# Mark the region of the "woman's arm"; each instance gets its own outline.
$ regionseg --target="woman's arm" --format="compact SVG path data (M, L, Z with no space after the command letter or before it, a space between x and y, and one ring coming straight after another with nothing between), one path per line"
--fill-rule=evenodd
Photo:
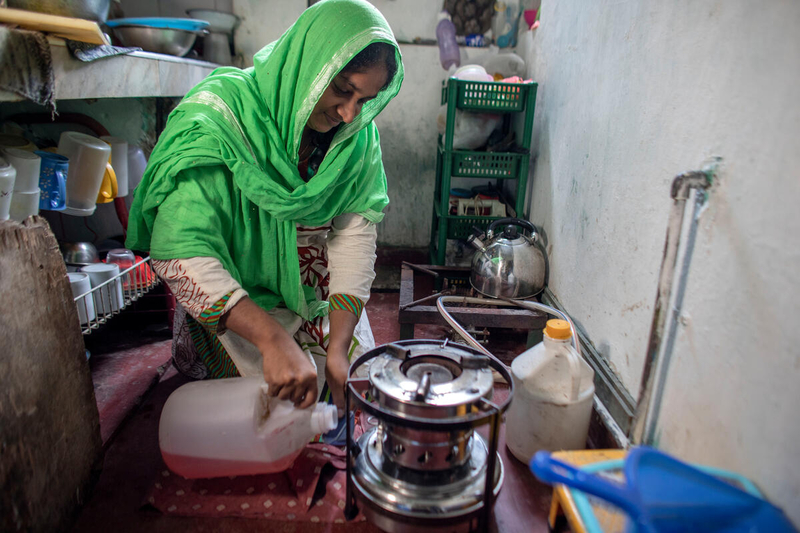
M334 309L329 312L330 332L325 371L328 384L335 404L339 409L340 416L344 414L345 398L345 385L350 364L348 357L349 350L355 328L359 320L358 316L349 311L338 309Z
M262 354L264 379L269 386L269 394L285 400L290 400L301 408L313 405L317 399L316 371L311 361L284 328L273 318L248 297L244 297L220 318L219 326L229 329L254 344Z
M374 268L377 233L376 226L357 214L345 214L335 218L332 222L332 231L328 238L328 268L330 275L330 333L326 365L326 376L335 404L342 410L344 406L345 384L350 363L348 357L354 331L364 306L369 299L371 285L375 275Z
M187 259L153 260L152 264L156 272L167 284L177 300L192 317L214 334L221 334L227 328L249 341L258 349L262 357L262 370L271 395L290 400L302 407L311 406L317 399L316 371L311 361L284 328L265 311L253 302L217 259L209 257L196 257ZM207 313L224 298L226 303L221 312Z

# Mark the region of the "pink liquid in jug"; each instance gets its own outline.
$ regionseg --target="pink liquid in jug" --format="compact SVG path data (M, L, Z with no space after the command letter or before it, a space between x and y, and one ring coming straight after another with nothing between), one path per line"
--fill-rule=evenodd
M208 478L228 476L268 474L284 471L291 467L297 457L303 450L301 449L271 463L266 463L254 461L240 461L203 457L196 457L172 454L162 451L162 456L168 468L172 471L188 479Z

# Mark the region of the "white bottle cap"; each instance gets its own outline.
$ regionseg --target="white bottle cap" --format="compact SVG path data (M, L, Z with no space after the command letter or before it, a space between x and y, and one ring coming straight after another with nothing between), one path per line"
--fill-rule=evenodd
M338 424L337 409L335 405L322 403L318 403L315 407L311 415L310 424L312 431L316 434L322 434L327 432L336 428Z
M449 12L445 10L443 10L438 14L437 21L438 22L442 20L451 20L451 16Z

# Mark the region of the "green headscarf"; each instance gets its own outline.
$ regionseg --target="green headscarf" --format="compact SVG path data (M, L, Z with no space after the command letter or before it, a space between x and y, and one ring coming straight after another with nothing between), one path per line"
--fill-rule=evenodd
M153 152L141 184L137 187L129 221L127 247L150 252L153 259L176 259L203 256L216 257L261 307L268 310L282 302L290 309L307 319L326 313L328 303L316 301L313 291L301 284L296 246L296 223L308 226L320 225L343 213L358 213L377 224L388 201L378 133L373 119L401 89L403 70L399 49L389 26L378 10L363 0L325 0L306 10L289 30L254 56L254 68L243 70L230 67L218 69L189 92L172 114ZM398 70L388 87L367 103L353 122L340 126L315 176L305 183L298 172L298 151L304 126L321 95L341 69L367 45L382 41L395 47ZM220 236L220 228L211 226L202 212L189 213L168 221L168 231L152 232L159 207L178 186L181 171L223 165L232 172L233 194L241 195L241 210L224 216L232 219L232 231L239 243L247 241L248 233L261 240L258 254L230 254L231 243ZM223 184L218 194L231 196L230 186ZM257 208L256 227L249 212Z

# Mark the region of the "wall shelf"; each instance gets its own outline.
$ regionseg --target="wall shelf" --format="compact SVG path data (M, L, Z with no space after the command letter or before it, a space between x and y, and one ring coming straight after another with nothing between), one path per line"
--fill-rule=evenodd
M213 63L148 52L135 52L131 54L100 59L89 63L81 62L70 55L63 40L49 37L55 78L55 100L115 98L160 97L182 97L193 87L219 66ZM7 91L0 91L0 102L19 102L25 99Z

